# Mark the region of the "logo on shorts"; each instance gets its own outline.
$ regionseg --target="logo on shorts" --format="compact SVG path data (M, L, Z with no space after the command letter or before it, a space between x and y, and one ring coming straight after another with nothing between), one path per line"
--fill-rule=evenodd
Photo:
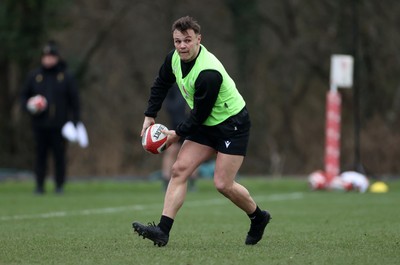
M231 141L225 141L226 148L228 148L231 143Z

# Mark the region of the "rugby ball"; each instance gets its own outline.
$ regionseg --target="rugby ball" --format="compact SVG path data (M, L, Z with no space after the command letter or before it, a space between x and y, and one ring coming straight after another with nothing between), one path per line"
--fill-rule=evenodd
M322 190L326 188L327 182L326 176L324 172L322 170L318 170L316 171L311 173L308 177L308 183L312 191L313 190Z
M33 114L39 113L43 111L47 108L47 102L46 98L41 95L36 95L36 96L29 98L28 102L27 103L27 109Z
M166 145L167 135L166 135L161 132L164 130L168 130L167 127L161 124L153 124L146 129L142 137L142 145L144 149L145 150L153 154L160 154L166 149Z

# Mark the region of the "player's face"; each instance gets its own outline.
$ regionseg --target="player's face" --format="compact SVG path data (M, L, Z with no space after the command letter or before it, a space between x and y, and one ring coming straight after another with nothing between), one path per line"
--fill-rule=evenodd
M201 36L200 34L196 34L193 29L190 29L184 32L183 32L176 30L174 30L173 35L173 39L175 48L177 51L182 61L187 62L191 61L196 58L197 55L199 51L200 46Z

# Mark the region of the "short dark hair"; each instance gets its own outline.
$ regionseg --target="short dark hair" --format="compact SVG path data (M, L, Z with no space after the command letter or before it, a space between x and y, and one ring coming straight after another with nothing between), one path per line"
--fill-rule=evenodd
M201 27L195 19L189 16L185 16L178 19L173 23L171 32L172 31L173 33L176 29L177 30L181 32L184 32L190 29L192 29L196 34L200 34Z

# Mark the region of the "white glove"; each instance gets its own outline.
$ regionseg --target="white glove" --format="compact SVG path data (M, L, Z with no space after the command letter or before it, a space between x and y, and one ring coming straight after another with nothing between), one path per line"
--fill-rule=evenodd
M77 125L77 139L80 146L80 147L84 148L88 147L89 143L89 141L86 129L83 123L82 122L78 122Z
M86 129L83 123L78 121L77 126L74 125L72 121L68 121L63 127L62 130L62 134L64 138L71 142L73 142L78 143L80 147L84 148L88 147L89 143L89 141Z
M78 140L77 131L73 122L69 121L62 127L62 134L64 138L71 142L77 142Z

